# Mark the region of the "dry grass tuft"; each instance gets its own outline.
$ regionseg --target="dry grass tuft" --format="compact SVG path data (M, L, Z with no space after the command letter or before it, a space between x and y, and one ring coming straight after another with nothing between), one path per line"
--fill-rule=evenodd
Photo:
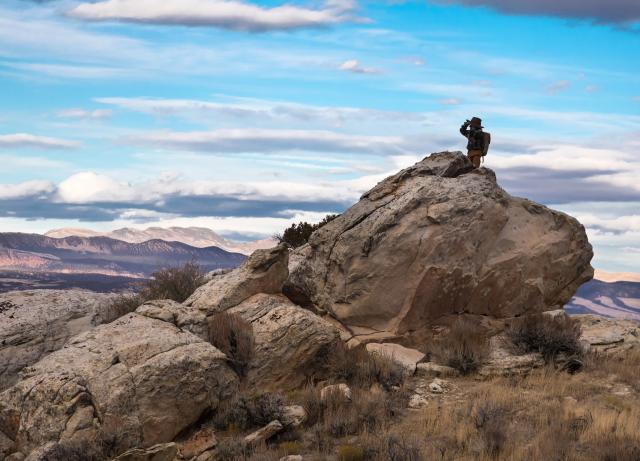
M465 375L475 372L482 364L486 359L489 353L489 341L485 331L469 320L465 319L458 319L453 325L447 335L436 342L435 347L434 354L437 360L441 363L456 369L462 374Z
M195 290L203 284L205 274L197 263L193 262L189 262L179 267L170 267L161 269L153 273L152 277L142 289L139 295L145 300L169 299L181 303L191 296Z
M507 330L507 335L517 352L540 352L548 363L555 361L559 354L563 354L567 357L575 357L579 358L583 356L583 349L580 343L581 327L579 320L572 318L565 314L553 316L537 314L520 317Z
M362 347L349 349L344 343L340 342L331 352L329 361L330 375L337 381L345 381L352 386L368 389L375 384L380 384L383 388L388 390L397 386L401 386L405 378L404 370L401 365L386 356L378 354L371 354Z
M208 318L208 332L209 342L221 351L226 354L235 371L242 376L246 374L249 365L254 354L255 343L252 325L239 315L225 312L220 312Z

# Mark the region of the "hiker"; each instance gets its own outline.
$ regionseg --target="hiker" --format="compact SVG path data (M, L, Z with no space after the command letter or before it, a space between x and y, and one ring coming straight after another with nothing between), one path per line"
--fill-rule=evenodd
M491 139L490 134L483 132L482 120L478 117L474 117L470 120L466 120L460 129L460 133L468 139L467 147L468 151L467 155L473 164L474 168L479 168L483 157L487 155L489 146Z

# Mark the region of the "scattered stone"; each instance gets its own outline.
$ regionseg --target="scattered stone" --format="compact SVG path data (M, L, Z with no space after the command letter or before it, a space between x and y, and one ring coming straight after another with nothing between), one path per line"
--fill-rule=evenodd
M343 383L338 384L329 385L322 388L320 392L320 397L322 401L327 400L328 396L334 393L338 393L342 395L345 399L350 400L352 399L352 392L349 386Z
M416 369L416 376L424 378L429 377L452 377L459 376L459 371L449 366L441 365L431 362L426 362L424 363L418 363Z
M205 426L178 443L179 452L183 458L188 459L196 457L205 452L214 449L217 445L217 441L214 428Z
M519 355L513 353L504 345L508 343L503 336L493 336L490 341L491 349L489 357L486 363L482 365L478 371L478 374L484 377L498 376L521 375L527 374L536 368L542 367L545 363L541 354L537 353L530 353Z
M418 350L407 348L398 344L390 343L370 343L366 345L366 350L371 353L377 354L388 357L392 360L400 364L406 370L408 375L412 375L415 373L417 363L424 359L425 354Z
M259 444L267 440L278 433L282 431L284 427L278 420L274 420L262 428L248 435L244 439L245 443L250 446L254 446Z
M298 405L293 405L289 406L285 406L282 410L281 420L282 424L286 427L296 428L302 425L307 419L307 413L303 407Z
M300 455L288 455L288 456L281 457L279 461L302 461L303 459L304 458Z
M429 385L429 391L432 393L437 394L441 394L445 392L446 384L446 382L437 378L436 377Z
M303 255L291 270L286 292L294 292L296 302L309 304L329 313L349 328L364 327L377 331L401 335L420 326L430 327L441 317L461 312L499 318L560 308L569 301L579 286L593 277L593 270L590 263L593 253L583 226L576 219L525 199L510 196L497 184L495 174L487 168L473 169L468 159L460 151L435 154L383 181L362 196L361 200L341 215L312 234L308 245L294 252Z
M173 461L178 452L178 446L174 443L165 443L163 444L158 444L146 449L135 448L131 449L113 459L113 461Z
M209 282L199 288L185 301L185 305L194 307L203 311L208 315L223 311L235 306L254 295L261 293L270 294L278 294L282 292L282 287L288 275L288 259L289 251L286 245L282 244L274 248L257 250L238 268L227 273L216 276Z

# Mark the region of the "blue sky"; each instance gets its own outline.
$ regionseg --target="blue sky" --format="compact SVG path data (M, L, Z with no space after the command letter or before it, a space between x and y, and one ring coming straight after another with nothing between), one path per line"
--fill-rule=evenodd
M457 132L461 121L479 115L493 136L492 151L485 164L497 171L499 181L510 193L531 198L576 216L586 225L596 252L594 266L609 271L640 271L640 59L640 4L635 0L540 0L465 0L361 2L338 0L287 3L204 0L52 0L48 1L3 0L0 10L0 228L5 231L43 232L56 227L78 227L105 230L126 226L207 226L228 236L244 239L271 235L297 219L318 220L327 213L342 211L379 180L435 151L464 149L464 140Z

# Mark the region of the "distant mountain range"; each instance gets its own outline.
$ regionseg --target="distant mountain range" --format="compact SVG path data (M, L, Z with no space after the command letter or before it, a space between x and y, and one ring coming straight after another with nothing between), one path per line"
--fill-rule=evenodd
M249 242L239 242L226 239L208 228L192 227L171 227L167 228L155 227L150 227L143 230L128 228L122 228L110 232L102 233L86 229L70 228L54 229L43 235L54 238L62 238L74 236L83 237L106 237L131 243L141 243L151 240L163 240L169 242L180 242L196 248L204 248L214 246L235 253L250 254L257 249L268 248L275 246L277 242L273 239L265 239Z
M36 234L12 233L0 233L0 271L24 271L81 274L97 274L133 277L147 277L155 270L162 267L179 265L193 260L199 263L204 270L239 266L246 257L242 254L230 252L215 246L199 248L181 242L152 239L137 244L100 236L73 236L57 238Z
M571 314L586 313L615 318L626 318L640 321L640 281L620 281L608 282L595 279L580 287L572 300L564 309ZM626 274L621 277L634 279L633 274ZM607 278L610 280L619 280L620 276Z

